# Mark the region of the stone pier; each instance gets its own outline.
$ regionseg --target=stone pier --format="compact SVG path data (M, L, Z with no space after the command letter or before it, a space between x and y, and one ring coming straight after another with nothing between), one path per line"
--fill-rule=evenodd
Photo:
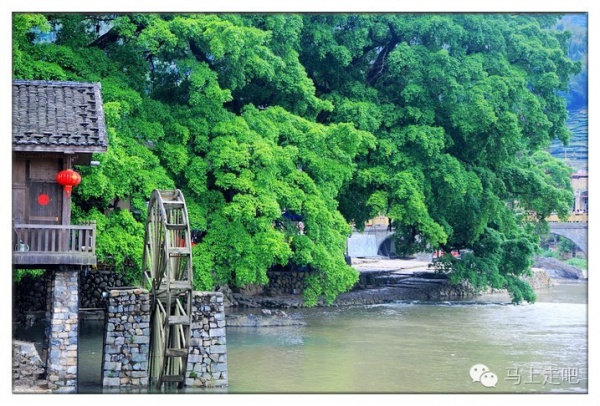
M191 336L185 384L188 387L223 387L228 385L225 318L222 292L193 292Z
M47 344L46 365L48 388L57 393L73 393L77 391L78 332L78 270L54 270L50 283L48 307L47 316L49 323L47 327Z
M149 387L149 371L150 313L150 300L148 291L137 288L110 290L106 323L102 370L103 374L103 386L105 391L139 390ZM221 387L228 385L225 320L223 294L219 292L193 292L191 336L185 383L186 387Z
M148 387L148 365L150 334L150 298L147 290L130 288L121 290L110 290L106 320L102 372L102 385L106 388L135 389Z

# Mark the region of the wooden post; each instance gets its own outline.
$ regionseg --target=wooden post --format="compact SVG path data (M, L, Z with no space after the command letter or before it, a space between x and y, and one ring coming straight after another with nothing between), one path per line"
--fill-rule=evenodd
M67 196L67 195L63 187L62 194L62 225L70 225L71 215L71 198ZM70 169L72 166L72 155L66 155L64 162L63 169Z

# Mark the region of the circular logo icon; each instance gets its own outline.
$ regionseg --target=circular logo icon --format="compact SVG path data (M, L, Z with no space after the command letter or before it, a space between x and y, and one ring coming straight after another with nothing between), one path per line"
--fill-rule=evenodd
M470 370L470 377L472 378L473 382L480 382L480 378L482 374L489 371L488 367L482 364L477 364L473 366L472 366Z
M488 388L491 387L495 387L498 381L498 378L495 373L491 372L484 372L480 377L480 381L482 385Z

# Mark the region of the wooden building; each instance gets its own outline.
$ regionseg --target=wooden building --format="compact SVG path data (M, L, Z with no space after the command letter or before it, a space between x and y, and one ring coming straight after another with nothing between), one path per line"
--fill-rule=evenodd
M12 84L12 116L13 186L12 216L13 236L13 266L20 268L41 268L58 265L95 265L95 225L71 225L71 201L69 191L57 182L57 174L76 165L89 165L92 161L92 154L106 151L108 143L99 84L70 82L14 80Z
M93 153L105 152L107 148L107 137L99 84L89 83L15 80L12 84L12 147L13 199L12 203L13 251L13 269L31 268L44 269L52 274L47 286L46 325L42 356L49 389L57 393L77 391L79 316L79 271L82 266L95 265L95 224L71 225L71 190L82 178L73 169L75 165L91 165Z

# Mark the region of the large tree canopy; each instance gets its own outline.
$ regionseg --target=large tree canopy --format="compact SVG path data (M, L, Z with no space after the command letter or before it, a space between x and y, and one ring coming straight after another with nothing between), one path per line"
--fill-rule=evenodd
M447 15L316 15L306 21L300 58L314 82L319 96L332 102L334 109L319 116L322 123L352 121L359 128L377 135L377 149L357 158L358 174L342 189L339 206L347 218L360 225L378 213L384 213L393 219L397 252L409 254L428 246L471 250L459 261L448 255L440 266L456 281L466 278L477 286L509 287L515 301L534 299L533 291L518 278L529 271L537 241L534 226L555 210L562 217L570 210L571 194L568 179L569 170L543 152L555 137L567 143L570 134L565 125L566 103L559 93L566 91L569 78L580 68L566 57L568 34L547 29L556 21L553 16L451 14Z
M580 67L566 57L569 34L550 29L556 17L523 15L341 14L214 14L38 15L14 14L13 76L22 79L101 81L109 134L109 151L99 156L99 168L81 168L84 180L74 193L75 219L94 219L99 223L98 256L135 275L139 270L146 200L154 188L181 188L185 195L193 228L205 231L202 241L194 248L195 286L204 290L226 283L238 286L267 283L267 270L279 264L311 268L303 297L311 305L321 297L329 301L353 286L358 274L344 262L345 240L353 222L358 228L374 215L385 214L393 219L398 253L408 253L434 248L471 250L461 261L446 259L442 266L455 282L467 278L476 286L508 287L516 301L535 299L531 289L518 278L529 271L537 240L535 230L552 211L565 216L571 204L569 170L543 151L554 138L567 142L565 99L560 94ZM303 233L281 221L284 210L302 214L305 225ZM121 198L131 201L131 211L113 209Z

